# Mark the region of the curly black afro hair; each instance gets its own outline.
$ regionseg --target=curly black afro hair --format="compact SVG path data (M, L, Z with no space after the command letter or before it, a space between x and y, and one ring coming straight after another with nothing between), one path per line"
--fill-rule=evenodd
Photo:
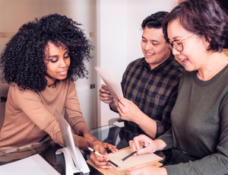
M61 43L65 44L68 48L71 62L68 72L67 79L75 80L79 78L84 78L88 73L85 67L85 61L89 61L92 57L91 58L90 52L93 47L90 42L86 37L82 30L78 27L80 24L64 16L57 14L54 14L42 17L39 21L37 18L34 22L30 22L22 26L19 30L17 34L13 36L11 40L7 43L6 47L1 55L0 60L0 65L3 70L3 78L8 84L15 83L19 86L21 90L31 90L37 92L43 91L47 85L47 81L45 77L46 73L46 67L44 62L45 56L45 48L48 42L50 41L57 45Z

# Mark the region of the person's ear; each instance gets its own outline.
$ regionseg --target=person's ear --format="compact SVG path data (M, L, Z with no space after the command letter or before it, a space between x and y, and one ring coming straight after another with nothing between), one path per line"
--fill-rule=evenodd
M210 50L210 45L211 39L212 38L208 37L203 36L203 43L206 49L206 50Z

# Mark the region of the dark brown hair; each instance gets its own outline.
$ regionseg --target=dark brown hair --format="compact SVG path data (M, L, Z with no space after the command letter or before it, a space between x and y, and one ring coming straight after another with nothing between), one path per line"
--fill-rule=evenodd
M219 51L221 52L225 43L227 37L228 31L228 18L226 14L220 7L215 0L187 0L174 8L165 18L162 25L163 29L164 36L167 42L169 41L167 31L167 27L170 22L176 19L179 19L181 25L187 30L199 36L204 36L206 40L210 43L208 50L212 50L216 52Z
M155 28L158 29L162 28L162 22L167 14L169 13L165 11L160 11L158 12L157 12L153 14L152 14L144 19L141 25L141 26L144 31L145 27L151 28Z

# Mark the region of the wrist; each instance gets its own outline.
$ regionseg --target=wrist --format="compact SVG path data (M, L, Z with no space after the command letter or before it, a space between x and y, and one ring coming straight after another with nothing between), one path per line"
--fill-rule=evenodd
M109 104L112 109L117 112L117 103L115 103L114 101Z
M140 121L141 122L146 118L144 117L149 117L145 114L140 110L139 110L137 114L136 113L135 117L132 118L132 121L138 125L140 125Z
M166 144L163 140L159 139L155 139L157 140L154 140L155 147L155 151L163 150L166 146Z
M85 132L84 134L83 132L83 137L90 140L95 140L96 138L89 132Z

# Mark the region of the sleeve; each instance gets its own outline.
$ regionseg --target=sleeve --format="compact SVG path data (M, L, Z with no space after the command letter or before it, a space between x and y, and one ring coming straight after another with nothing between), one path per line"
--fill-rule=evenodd
M187 163L182 163L175 165L165 166L166 170L167 168L168 175L199 175L206 174L204 175L227 174L228 172L228 95L226 95L223 100L220 106L220 111L219 115L221 122L220 120L220 125L221 131L218 143L215 149L215 153L214 153L203 158L195 161L190 161ZM161 136L164 138L166 137Z
M14 103L18 105L18 106L30 119L30 120L42 130L49 134L52 139L57 143L64 145L62 137L58 123L56 119L45 107L39 95L36 93L29 90L26 90L22 91L18 89L20 88L15 87L15 91L13 95L13 99ZM80 137L76 135L73 135L76 144L78 142L80 138Z
M163 140L166 144L167 146L162 150L170 149L175 147L175 146L174 142L175 144L174 138L172 132L172 127L162 135L156 139L160 139Z
M155 121L157 125L157 130L155 138L156 138L165 133L171 126L171 120L170 118L171 112L173 108L176 101L178 90L178 85L180 84L177 84L173 89L171 93L167 103L166 104L162 113L162 120L155 120Z
M60 130L57 122L55 118L44 106L40 97L37 93L27 90L22 91L15 85L14 89L14 93L12 94L12 98L14 102L20 109L20 110L24 112L27 117L36 125L42 130L43 130L50 135L52 139L56 142L60 141L61 145L63 143L62 141L57 138L59 138Z
M87 128L89 130L87 125L82 115L81 108L80 110L80 105L77 97L77 93L75 85L75 83L71 81L69 81L69 85L67 95L66 102L66 106L67 120L71 127L77 135L81 134L79 133L81 128Z

